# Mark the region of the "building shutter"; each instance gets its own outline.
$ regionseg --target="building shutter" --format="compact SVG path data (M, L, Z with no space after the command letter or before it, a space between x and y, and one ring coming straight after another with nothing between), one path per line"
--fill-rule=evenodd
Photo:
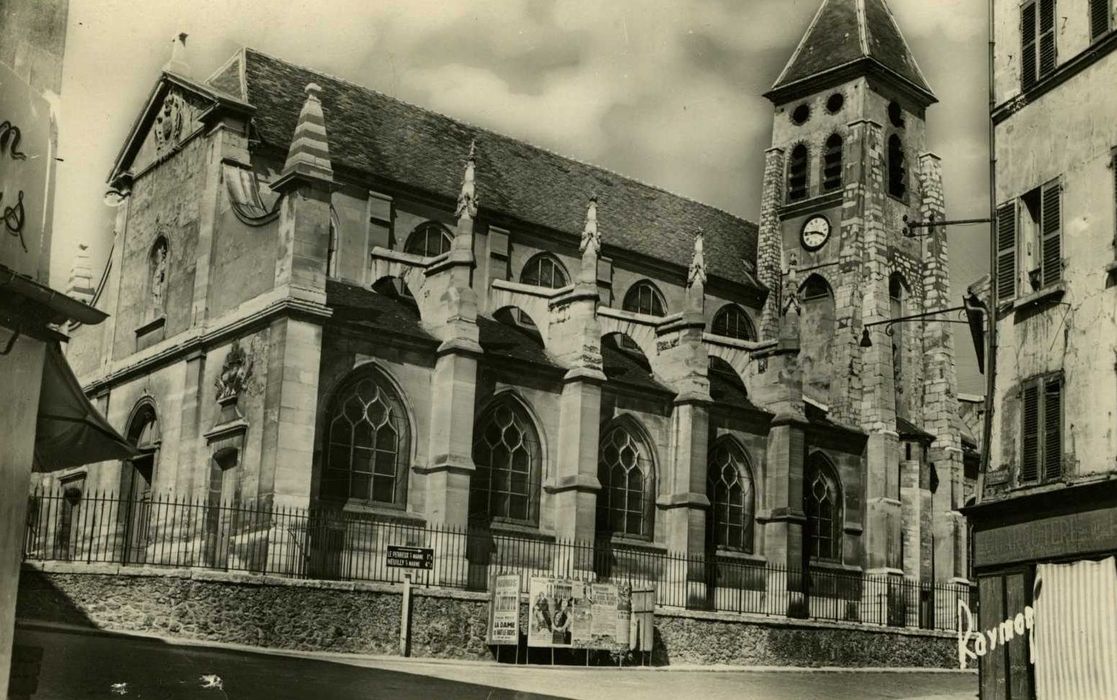
M1036 68L1036 6L1034 2L1021 7L1021 40L1022 44L1021 57L1021 80L1023 89L1027 90L1034 85L1037 79Z
M1055 0L1039 0L1039 76L1043 76L1053 71L1056 65L1055 4Z
M997 240L996 281L997 298L999 301L1010 300L1015 296L1016 273L1016 223L1017 219L1015 202L1011 202L1000 207L997 212L996 231Z
M1090 0L1090 13L1091 39L1095 40L1104 34L1109 30L1110 10L1110 2L1113 0Z
M1061 241L1061 186L1056 180L1045 185L1042 190L1041 210L1042 252L1041 262L1042 274L1042 286L1046 287L1061 280L1062 264Z
M1056 378L1047 381L1044 393L1043 417L1044 433L1043 447L1044 457L1044 480L1047 481L1060 478L1062 474L1062 447L1061 436L1062 408L1061 394L1062 384L1061 379Z
M1033 382L1025 386L1023 392L1023 448L1022 463L1019 475L1019 482L1029 482L1038 479L1039 467L1039 386Z

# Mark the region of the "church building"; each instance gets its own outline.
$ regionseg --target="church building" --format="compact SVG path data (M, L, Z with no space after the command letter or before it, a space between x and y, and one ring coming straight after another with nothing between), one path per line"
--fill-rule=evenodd
M249 508L304 508L378 522L479 529L532 540L610 543L618 549L922 582L966 579L963 454L950 326L934 319L865 328L867 324L951 306L945 233L908 235L905 220L945 219L940 160L926 149L926 111L936 100L884 0L826 0L766 97L772 104L772 146L765 152L759 223L245 47L207 79L194 77L178 52L158 78L112 168L108 183L119 200L110 260L102 274L76 273L88 299L111 316L99 326L70 326L69 359L94 403L144 456L51 476L78 491L108 490L136 503L164 495Z

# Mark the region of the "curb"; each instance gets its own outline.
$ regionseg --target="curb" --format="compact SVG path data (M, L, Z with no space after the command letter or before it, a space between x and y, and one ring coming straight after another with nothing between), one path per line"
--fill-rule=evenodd
M157 640L170 645L209 648L269 655L312 659L356 666L367 666L371 664L389 664L411 666L452 666L474 668L520 669L533 672L546 671L570 673L603 672L637 672L724 673L909 673L976 675L977 669L968 670L918 667L831 667L708 665L679 664L667 666L630 666L622 668L611 666L568 666L516 665L481 659L452 659L302 650L252 646L244 644L187 638L169 637L143 632L127 632L33 619L17 618L16 628L48 632L131 639Z

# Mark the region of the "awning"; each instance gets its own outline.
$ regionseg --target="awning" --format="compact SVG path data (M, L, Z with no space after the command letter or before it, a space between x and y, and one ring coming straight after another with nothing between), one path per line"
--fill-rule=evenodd
M35 443L35 471L44 472L108 460L125 459L137 456L140 452L117 433L85 396L57 343L48 343L43 369Z

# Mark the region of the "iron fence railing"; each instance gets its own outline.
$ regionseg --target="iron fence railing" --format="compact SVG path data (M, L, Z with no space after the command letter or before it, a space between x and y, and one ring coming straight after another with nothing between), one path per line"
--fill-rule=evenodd
M623 581L654 586L659 606L944 630L955 630L959 598L974 606L968 583L935 583L897 576L869 574L826 566L790 567L734 552L710 551L700 555L672 553L650 543L612 540L589 542L565 541L539 534L494 527L446 528L399 518L349 512L325 505L302 508L224 505L172 496L127 500L108 494L37 493L31 496L23 555L28 560L203 568L302 578L395 583L409 573L414 584L484 591L495 574L520 574L524 591L531 576L561 576L601 581ZM432 570L407 570L387 566L388 545L430 547L435 552Z

